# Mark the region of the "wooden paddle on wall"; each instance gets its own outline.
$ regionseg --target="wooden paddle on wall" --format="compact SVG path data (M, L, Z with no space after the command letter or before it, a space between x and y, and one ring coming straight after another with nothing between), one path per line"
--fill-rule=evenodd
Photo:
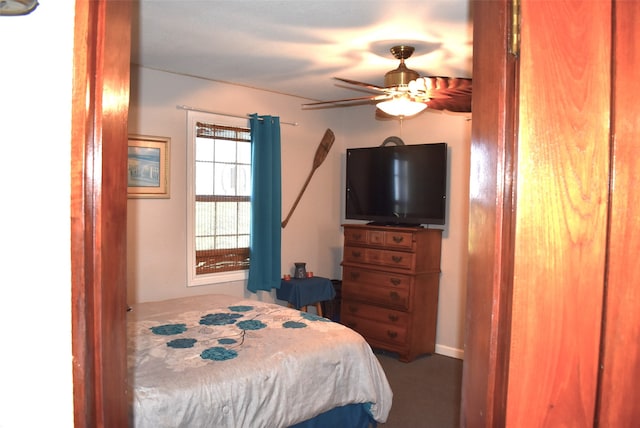
M335 140L335 135L331 129L327 129L317 149L315 154L312 168L309 175L293 205L284 221L283 220L280 227L285 228L292 214L300 200L316 169L322 164Z

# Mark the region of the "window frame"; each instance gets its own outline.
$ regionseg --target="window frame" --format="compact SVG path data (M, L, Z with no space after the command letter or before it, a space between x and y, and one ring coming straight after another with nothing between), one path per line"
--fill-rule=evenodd
M240 281L247 281L249 270L247 269L204 274L197 274L196 269L195 211L196 196L195 191L195 151L196 135L195 130L197 122L202 122L233 127L250 128L249 120L203 112L187 111L187 160L186 164L187 188L186 202L187 208L187 220L186 224L187 242L187 287L219 284Z

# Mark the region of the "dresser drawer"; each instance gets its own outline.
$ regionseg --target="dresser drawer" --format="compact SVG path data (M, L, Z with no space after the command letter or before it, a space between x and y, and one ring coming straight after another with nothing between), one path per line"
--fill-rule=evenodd
M413 276L393 273L392 272L372 270L349 266L343 266L343 281L354 282L359 282L381 287L386 287L396 289L409 290L413 280Z
M342 299L352 299L366 302L378 305L382 305L394 309L408 311L410 306L410 294L408 289L401 288L397 289L386 287L373 286L369 284L358 282L345 282L343 279L342 294Z
M344 232L345 240L345 244L366 245L377 246L402 250L412 251L414 247L413 233L409 231L370 230L358 228L350 228L346 227Z
M356 245L360 244L364 245L368 244L368 237L369 231L365 229L345 227L344 232L344 236L345 244L356 244Z
M344 261L355 263L362 263L400 269L412 270L415 264L415 254L406 252L385 250L352 246L345 246L344 253Z
M388 248L400 249L407 250L412 250L414 247L414 242L413 233L409 232L395 231L391 232L387 230L384 234L384 246Z
M344 315L342 317L344 325L348 326L362 335L365 339L388 343L397 346L404 346L407 342L407 327L399 324L391 324L387 322L380 322L358 317L343 311Z
M409 324L410 319L410 315L406 312L373 306L357 302L345 301L342 308L344 315L360 318L365 318L374 321L381 322L386 324L398 326L400 328L406 329Z

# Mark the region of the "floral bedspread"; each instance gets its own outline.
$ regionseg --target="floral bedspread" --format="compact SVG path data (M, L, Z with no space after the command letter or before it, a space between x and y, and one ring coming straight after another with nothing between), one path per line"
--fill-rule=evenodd
M384 372L369 346L359 334L339 324L318 316L277 305L223 295L207 295L135 305L128 314L129 378L133 427L233 427L285 427L311 418L334 407L354 403L367 404L373 418L379 422L385 422L391 406L392 393Z

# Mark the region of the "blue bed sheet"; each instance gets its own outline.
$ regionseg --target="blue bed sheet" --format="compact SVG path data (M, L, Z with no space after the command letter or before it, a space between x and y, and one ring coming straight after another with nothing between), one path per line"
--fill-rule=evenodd
M372 417L369 410L370 405L366 404L350 404L348 405L340 406L323 413L312 419L294 425L289 428L317 428L338 427L361 428L377 428L377 423Z

